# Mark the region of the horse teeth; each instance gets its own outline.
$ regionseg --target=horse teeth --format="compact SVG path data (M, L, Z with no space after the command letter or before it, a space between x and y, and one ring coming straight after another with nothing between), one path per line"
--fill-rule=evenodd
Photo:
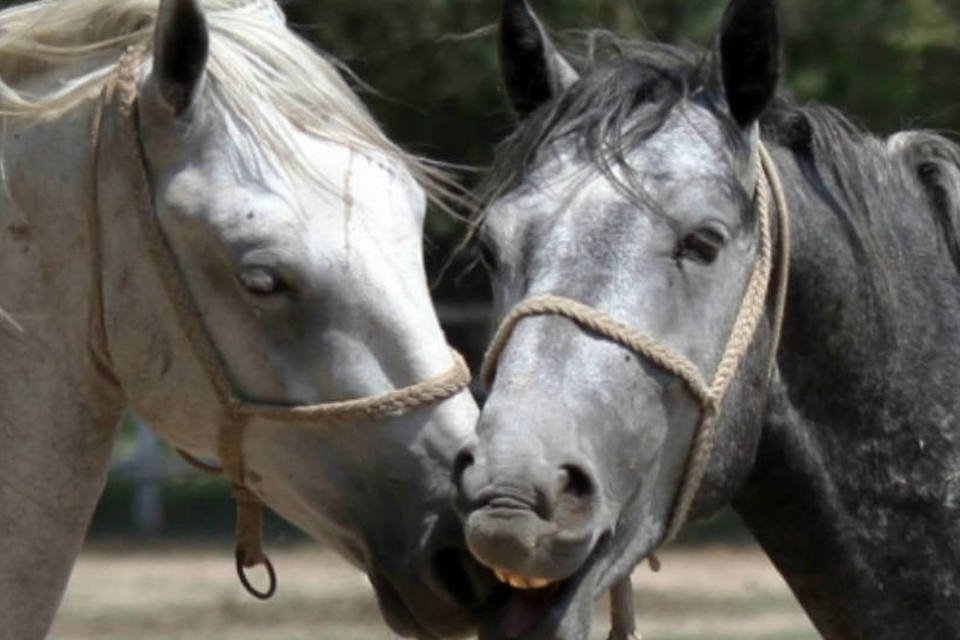
M550 585L552 581L544 578L534 577L527 578L501 569L494 569L494 573L497 579L502 583L507 584L513 588L521 590L541 589Z
M528 589L527 583L525 579L519 576L510 576L509 581L509 585L516 589Z

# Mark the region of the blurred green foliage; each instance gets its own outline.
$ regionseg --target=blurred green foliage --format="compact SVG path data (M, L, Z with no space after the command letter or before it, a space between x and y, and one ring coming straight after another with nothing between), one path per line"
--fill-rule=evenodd
M228 540L234 535L236 508L228 482L220 478L198 475L169 480L163 484L162 497L163 525L157 535L168 541L199 543ZM152 536L137 530L132 512L137 488L136 482L129 477L112 475L98 504L90 526L89 537L96 539L121 539L131 535ZM306 535L267 509L265 513L264 535L269 544L294 542L306 540ZM223 548L228 553L229 544Z
M514 123L500 93L494 26L498 18L500 2L488 0L328 0L292 1L284 6L294 28L340 59L380 93L366 96L367 103L394 139L412 150L445 162L483 167L491 161L493 146L509 132ZM785 90L797 100L834 104L871 130L884 135L903 128L928 128L948 132L960 131L960 0L781 0L785 41ZM531 0L536 10L553 31L604 28L626 37L648 38L709 48L728 0ZM435 272L462 233L445 215L431 215L428 230L433 244L427 260ZM486 295L484 274L475 272L464 277L448 277L436 291L440 298L468 298ZM479 175L467 173L464 177L469 184ZM450 272L455 276L462 272L462 264Z
M492 0L352 0L326 2L293 1L284 6L294 27L344 61L383 95L367 101L396 139L441 159L482 166L490 159L491 146L511 128L511 117L500 97L493 26L498 18L500 3ZM960 3L956 0L781 0L785 40L785 89L801 101L813 100L837 105L881 134L911 125L952 131L960 128L960 83L956 71L960 58ZM536 10L553 30L604 28L625 36L710 47L727 0L533 0Z

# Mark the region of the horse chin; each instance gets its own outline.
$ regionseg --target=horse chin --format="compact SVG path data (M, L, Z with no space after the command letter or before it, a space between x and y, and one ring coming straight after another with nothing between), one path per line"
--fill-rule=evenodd
M383 619L394 632L403 637L426 638L432 637L427 631L415 618L412 613L406 606L399 594L389 581L374 573L370 573L369 578L376 594L378 603Z
M441 638L458 638L467 637L475 631L476 621L470 613L464 610L453 612L442 620L423 620L407 603L389 580L375 573L369 573L368 577L374 588L382 617L391 630L399 636L424 640L437 640ZM431 608L429 605L421 609L432 616Z
M607 545L601 540L586 561L576 573L566 579L539 589L519 589L503 584L499 585L488 602L480 622L478 640L576 640L586 637L589 630L593 601L599 593L598 584L603 572L603 559Z

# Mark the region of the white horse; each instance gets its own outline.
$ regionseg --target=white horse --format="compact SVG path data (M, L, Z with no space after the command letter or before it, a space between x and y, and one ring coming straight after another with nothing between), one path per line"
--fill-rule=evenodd
M389 143L333 66L288 30L273 0L173 0L45 0L0 12L0 103L2 156L0 202L0 602L4 637L26 640L43 637L50 625L105 479L115 426L125 405L132 405L167 442L197 458L221 460L242 501L238 563L242 569L262 562L257 536L258 498L308 533L333 545L369 575L388 623L399 633L424 637L459 635L472 629L476 592L450 503L449 469L453 455L470 437L476 416L462 361L448 349L429 298L421 255L424 190L437 174Z

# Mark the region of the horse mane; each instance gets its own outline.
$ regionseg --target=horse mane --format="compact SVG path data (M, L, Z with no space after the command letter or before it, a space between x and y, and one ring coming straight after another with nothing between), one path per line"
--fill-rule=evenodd
M437 166L405 152L387 138L342 75L346 70L336 61L321 54L287 28L282 11L273 0L201 0L211 34L206 90L212 101L243 124L237 130L283 166L310 178L292 138L295 130L361 151L396 160L436 199L443 203L453 197L452 180ZM142 46L150 55L159 0L40 0L0 11L0 116L36 120L55 119L99 96L120 55L129 46ZM59 80L54 89L39 94L23 86L28 79L45 72L55 72Z
M562 53L583 75L578 83L529 115L497 149L495 165L479 191L485 206L526 178L538 158L562 139L576 140L577 151L608 176L630 198L645 202L644 194L629 183L628 153L663 127L671 111L684 100L694 100L714 112L734 152L743 148L743 138L729 114L719 104L712 52L654 42L624 40L602 30L567 34L566 40L575 39L574 47ZM816 104L800 105L780 94L761 117L762 139L791 150L805 177L841 219L856 252L882 266L887 260L875 227L883 222L870 213L879 196L896 184L908 192L923 188L956 267L960 271L960 146L933 132L919 131L899 133L886 142L869 133L836 108ZM474 219L474 230L482 224L484 206Z
M938 226L947 243L950 254L956 268L960 272L960 145L935 133L927 131L911 131L897 134L891 137L887 144L891 152L899 156L918 177L925 189Z
M613 170L617 165L627 168L626 158L631 150L658 131L674 107L698 87L707 84L708 56L703 52L655 42L632 42L620 39L605 31L596 30L582 33L571 33L564 39L572 44L562 54L581 74L581 79L572 87L523 119L513 133L498 146L493 168L480 189L482 203L488 204L517 185L525 178L539 156L561 139L578 138L580 152L609 177L619 183ZM642 195L624 185L628 196L635 197Z

